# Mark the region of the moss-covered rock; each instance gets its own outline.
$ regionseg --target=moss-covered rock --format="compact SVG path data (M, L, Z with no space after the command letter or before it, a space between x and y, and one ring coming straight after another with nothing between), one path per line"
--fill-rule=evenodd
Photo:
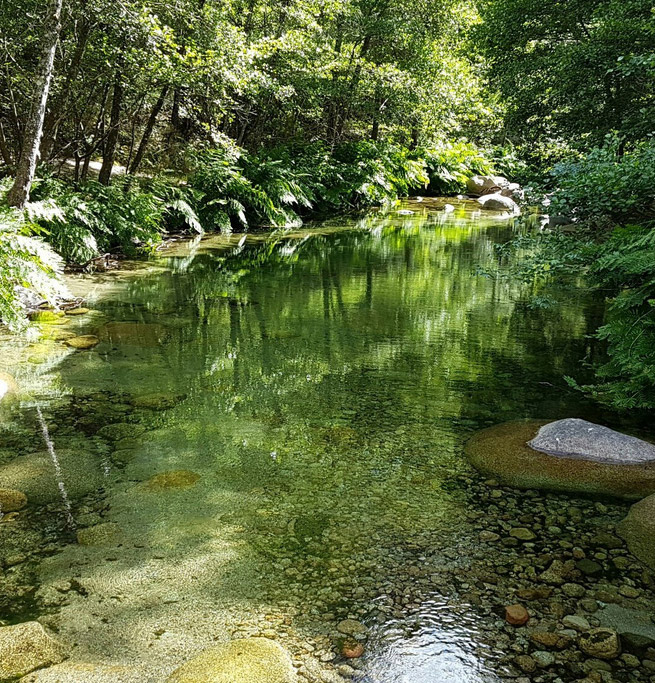
M70 309L66 311L66 315L71 316L77 316L86 314L90 312L90 309L83 307L79 307L71 309Z
M626 541L631 552L646 564L655 569L655 495L650 495L632 506L627 516L617 527L618 534Z
M6 489L0 488L0 512L4 513L18 511L27 505L27 497L20 491L13 489Z
M32 621L0 628L0 683L7 683L18 679L37 669L61 662L67 656L67 648L61 643L50 636L39 622Z
M77 535L78 544L86 546L108 546L117 545L121 542L122 534L120 527L116 523L110 522L98 524L93 526L78 530Z
M210 648L190 660L175 671L168 679L168 683L296 683L298 679L289 654L280 644L266 638L254 637L237 640Z
M137 437L145 432L145 428L139 424L123 422L106 425L97 431L97 435L102 437L111 441L120 441L124 439Z
M71 347L80 350L85 350L90 349L96 346L100 341L98 337L94 335L83 335L79 336L70 338L65 341L66 344Z
M655 463L619 464L589 460L578 457L566 457L541 452L529 447L528 442L535 438L545 421L528 420L504 423L478 432L468 442L465 449L470 462L481 471L504 484L520 488L565 491L609 496L635 500L655 492Z
M176 470L163 472L156 475L147 480L144 484L145 488L154 491L160 491L174 489L185 489L190 488L196 484L200 477L197 473L185 470Z

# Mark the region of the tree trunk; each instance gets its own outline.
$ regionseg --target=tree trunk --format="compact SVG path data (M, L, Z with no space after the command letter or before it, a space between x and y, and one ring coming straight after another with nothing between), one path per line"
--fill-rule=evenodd
M23 208L29 199L30 188L34 178L45 116L48 96L53 73L55 53L61 27L61 20L62 0L51 0L45 20L45 29L42 55L37 78L37 83L30 112L26 125L21 154L17 167L15 181L7 196L8 203L12 206Z
M43 135L40 148L40 156L43 161L49 161L55 141L59 123L63 116L66 105L71 97L73 84L77 79L81 63L90 35L90 23L86 20L82 25L71 62L59 95L51 104L51 109L47 113L44 120Z
M4 161L7 166L11 166L12 160L11 153L7 144L1 121L0 124L0 153Z
M168 91L168 85L165 85L162 90L151 112L138 148L135 156L130 166L129 171L131 174L135 174L141 163L155 125L157 118L163 107Z
M114 163L119 134L121 109L123 96L122 75L120 71L116 76L113 89L112 104L110 116L110 125L104 145L103 156L103 160L98 180L102 184L109 185L111 181L111 176Z

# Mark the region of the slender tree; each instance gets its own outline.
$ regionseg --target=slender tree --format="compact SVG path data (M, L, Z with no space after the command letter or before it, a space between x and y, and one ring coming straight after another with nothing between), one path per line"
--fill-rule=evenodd
M15 181L7 196L7 200L10 205L20 208L24 207L28 200L38 158L49 92L53 74L55 53L61 27L62 0L51 0L46 14L42 54L33 98L29 115L26 124L21 153L16 172Z

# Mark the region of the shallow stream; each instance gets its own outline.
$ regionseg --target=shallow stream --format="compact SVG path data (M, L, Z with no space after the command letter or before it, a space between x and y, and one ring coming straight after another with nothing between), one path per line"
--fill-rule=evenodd
M14 378L22 400L1 402L0 485L27 493L29 508L0 522L0 618L8 624L38 617L75 646L69 661L29 680L158 682L191 655L214 643L253 633L276 639L289 649L306 681L356 680L371 683L494 682L518 675L511 658L524 647L498 611L519 589L531 585L545 554L572 547L620 519L628 506L502 490L472 472L462 454L463 443L477 429L509 419L579 417L619 424L565 385L564 375L586 379L581 359L595 352L588 337L602 319L603 306L582 289L536 291L533 286L481 273L506 268L495 246L509 240L515 227L494 216L484 219L461 203L449 214L438 200L406 204L410 213L376 214L357 221L335 221L297 232L212 238L176 244L151 261L107 273L71 278L71 289L84 295L89 312L40 325L44 335L39 341L0 339L0 370ZM337 624L348 617L365 624L363 657L342 658ZM502 534L517 524L531 528L538 539L528 544L482 543L481 532ZM95 334L101 342L90 350L73 350L64 343L70 334ZM618 586L623 579L610 571L593 580ZM578 680L572 668L561 668L560 680ZM542 619L551 617L549 602L534 609Z

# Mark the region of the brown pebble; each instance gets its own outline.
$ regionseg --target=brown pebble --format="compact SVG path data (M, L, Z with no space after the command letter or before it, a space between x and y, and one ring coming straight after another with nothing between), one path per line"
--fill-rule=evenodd
M350 659L357 658L361 657L364 652L364 646L356 640L347 640L343 642L341 649L341 654L345 657Z
M529 621L529 614L526 608L519 604L515 604L505 607L505 620L510 624L514 626L523 626Z

